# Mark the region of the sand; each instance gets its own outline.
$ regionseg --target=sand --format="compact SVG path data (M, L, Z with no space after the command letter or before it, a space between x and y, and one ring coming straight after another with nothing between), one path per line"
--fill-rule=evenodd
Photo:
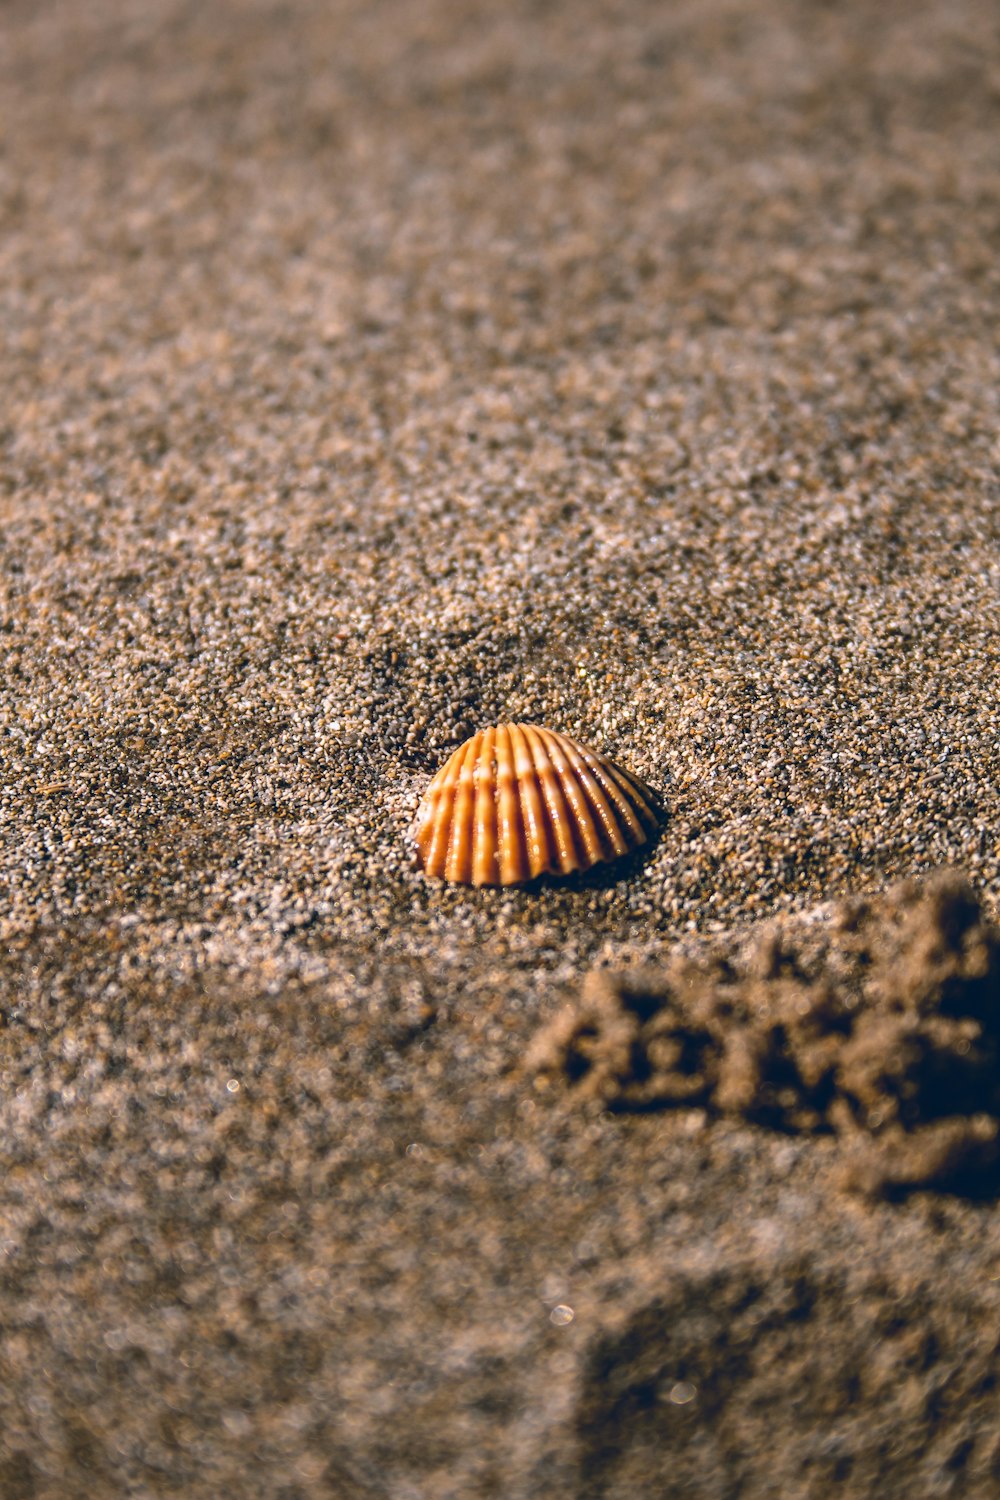
M238 1495L249 1500L581 1500L993 1496L1000 1484L1000 1226L996 1195L931 1171L884 1195L838 1129L661 1099L643 1112L581 1103L571 1082L531 1062L556 1019L590 992L592 971L667 973L835 925L842 905L952 866L970 882L986 928L1000 906L998 289L1000 38L986 0L887 3L397 0L8 0L0 15L0 1164L0 1494L5 1500ZM661 793L668 819L650 857L563 883L497 893L430 884L415 867L406 833L428 777L465 735L502 717L551 725L614 756Z

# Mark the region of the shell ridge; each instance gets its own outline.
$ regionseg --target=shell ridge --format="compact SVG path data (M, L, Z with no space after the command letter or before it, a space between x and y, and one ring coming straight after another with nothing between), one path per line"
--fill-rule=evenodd
M595 780L612 803L618 815L619 827L629 846L645 842L646 834L642 819L638 814L632 797L616 778L614 762L594 756L590 766L591 772Z
M495 730L493 759L495 764L495 771L492 788L494 805L493 810L495 883L500 885L504 883L503 873L507 854L507 829L503 817L502 796L504 734L504 727L501 723Z
M483 882L490 884L502 884L501 876L502 864L500 809L500 763L499 742L500 728L494 731L491 749L490 763L487 768L488 778L486 782L487 790L491 793L487 810L489 818L490 856L488 861L490 874L488 880Z
M451 880L468 883L471 872L471 860L474 835L474 823L472 828L473 840L466 839L469 818L474 816L474 789L472 782L481 735L477 735L466 744L464 755L459 766L451 808L451 823L446 865L446 877Z
M495 777L492 773L496 732L492 727L482 732L474 767L474 808L472 873L474 885L495 884L496 871L496 836L497 826Z
M582 797L579 779L574 768L567 757L563 737L554 731L550 731L550 740L554 745L556 753L563 763L559 765L553 762L569 813L569 830L573 845L577 869L585 870L602 857L600 838L585 798Z
M494 744L494 757L496 765L496 772L493 782L494 818L495 877L497 884L504 885L504 872L508 851L508 829L503 816L502 800L504 789L502 782L502 763L505 744L505 725L497 726Z
M516 774L513 726L506 724L498 728L497 749L498 774L497 779L499 876L501 884L512 884L524 880L528 867L526 833Z
M432 781L425 804L426 812L418 824L417 841L425 860L425 866L430 874L443 877L446 868L453 810L453 799L449 799L449 794L457 781L457 770L461 757L461 749L457 749L449 758L445 765Z
M512 747L516 798L525 842L525 852L529 876L533 878L552 868L554 837L551 831L524 725L513 723L510 727Z
M520 725L530 765L529 774L533 781L537 802L538 827L540 835L542 862L535 873L558 873L560 869L559 842L557 829L554 823L535 756L534 746L530 734L532 726Z
M563 765L556 769L572 814L572 830L578 854L582 859L582 868L588 868L615 853L613 840L609 836L605 847L606 832L600 812L595 820L595 809L581 775L579 765L574 763L573 744L568 738L550 731L550 739Z
M623 796L627 799L635 814L640 817L643 825L655 829L659 824L659 819L653 805L651 789L644 789L644 784L631 777L624 769L615 762L609 760L604 763L609 775L613 777ZM649 791L648 798L645 791Z
M633 776L623 768L616 765L615 770L631 791L637 807L639 807L654 829L659 826L661 820L658 812L656 795L650 787L639 778Z
M572 836L571 822L558 778L552 765L544 738L549 732L526 725L524 727L539 785L542 805L549 822L550 840L550 858L546 868L554 873L568 873L579 866L575 842Z
M567 737L567 756L574 767L582 795L590 807L594 816L596 829L607 850L605 858L616 857L627 852L629 847L628 830L623 828L615 809L609 802L602 788L594 765L589 763L582 746Z
M647 834L642 820L637 814L631 801L610 777L603 783L602 788L615 810L617 825L628 849L645 841Z
M564 749L563 737L552 731L544 731L550 765L562 795L567 814L566 827L568 840L572 847L574 863L568 868L577 870L589 868L600 856L600 842L585 802L581 800L578 781Z

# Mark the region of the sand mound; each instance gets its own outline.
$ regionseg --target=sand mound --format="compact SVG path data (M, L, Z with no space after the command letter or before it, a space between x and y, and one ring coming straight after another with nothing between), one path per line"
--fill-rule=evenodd
M528 1055L531 1067L563 1076L574 1094L620 1110L697 1106L788 1132L838 1132L859 1148L849 1170L850 1181L869 1190L930 1184L982 1189L996 1171L1000 1084L1000 934L988 924L972 889L958 873L945 872L923 883L905 882L878 901L852 901L836 907L826 921L787 930L771 927L738 950L727 940L695 957L678 953L660 969L590 973L580 998L541 1031Z

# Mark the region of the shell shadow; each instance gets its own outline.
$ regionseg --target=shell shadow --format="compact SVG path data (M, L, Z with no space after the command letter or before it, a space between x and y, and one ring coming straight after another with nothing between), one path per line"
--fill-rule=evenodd
M515 889L531 894L547 889L563 891L588 891L609 889L634 877L651 861L660 843L669 819L663 797L644 783L643 790L652 794L658 821L656 827L641 846L620 857L593 865L587 870L566 874L544 873L531 880L518 885Z

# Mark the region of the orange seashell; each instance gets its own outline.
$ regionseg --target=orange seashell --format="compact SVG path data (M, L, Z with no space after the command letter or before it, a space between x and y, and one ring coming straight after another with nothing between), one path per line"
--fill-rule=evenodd
M655 795L644 783L611 761L566 736L534 725L505 724L482 730L462 745L433 777L418 811L415 836L423 869L429 876L471 885L514 885L544 873L565 874L618 858L648 841L660 822Z

